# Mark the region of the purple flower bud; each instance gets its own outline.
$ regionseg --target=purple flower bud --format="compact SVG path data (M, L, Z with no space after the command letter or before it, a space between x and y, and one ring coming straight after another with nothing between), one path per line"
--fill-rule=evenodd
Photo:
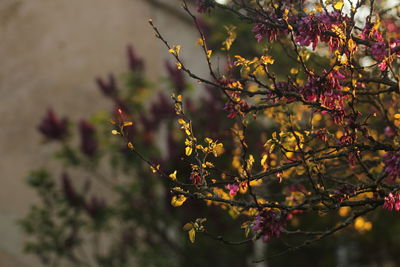
M89 123L83 120L81 121L80 122L80 129L81 143L80 147L82 152L83 153L88 156L91 157L95 155L98 149L98 142L96 138L95 127Z
M98 86L101 91L105 96L113 98L114 97L117 95L117 91L118 91L115 79L113 75L114 74L109 74L108 81L105 81L101 78L100 77L96 79L96 82Z
M41 122L38 127L38 129L47 139L52 140L62 140L67 137L68 133L68 121L66 118L58 119L56 115L52 109L48 109L47 115Z
M72 183L71 182L69 175L67 173L63 173L61 178L62 180L62 188L63 194L65 198L70 205L75 207L79 207L82 203L82 199L81 198L76 191Z
M133 71L143 71L144 67L144 65L143 60L138 57L137 56L134 50L132 45L128 45L127 48L127 53L129 65L130 70Z

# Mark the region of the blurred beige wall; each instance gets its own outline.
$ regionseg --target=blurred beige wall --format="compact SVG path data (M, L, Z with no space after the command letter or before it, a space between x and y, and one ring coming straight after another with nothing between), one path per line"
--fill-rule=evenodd
M30 169L50 166L54 147L50 146L41 146L42 139L35 129L50 105L61 115L67 115L73 120L88 117L97 111L109 108L109 103L101 96L93 81L96 76L105 75L111 72L118 74L126 70L125 48L127 44L133 44L137 52L145 57L148 77L157 77L163 73L164 59L170 57L163 46L155 39L147 20L151 17L172 44L181 44L185 62L201 74L205 74L207 70L201 69L195 44L196 36L191 26L171 14L141 0L0 0L0 7L0 153L0 180L0 266L40 266L36 259L22 253L23 235L15 222L26 214L29 207L36 199L33 191L25 185L25 178ZM164 0L168 4L178 6L178 0Z

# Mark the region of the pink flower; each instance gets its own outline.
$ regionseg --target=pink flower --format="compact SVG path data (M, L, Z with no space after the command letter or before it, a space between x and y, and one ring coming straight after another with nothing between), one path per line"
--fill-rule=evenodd
M384 199L385 202L384 203L383 208L388 210L391 211L394 209L394 210L399 211L400 209L400 194L398 193L392 194L394 193L389 193Z
M375 29L371 23L367 23L364 28L361 34L361 38L364 40L375 40L381 42L384 40L382 34L376 29Z
M387 44L384 42L377 42L373 44L372 44L370 49L371 51L372 56L377 60L380 61L384 60L385 56L387 56Z
M196 171L193 171L190 176L190 179L193 184L197 185L201 184L201 178L200 174Z
M308 46L312 44L312 47L314 51L318 42L318 38L322 31L320 27L321 25L315 16L308 16L304 18L299 22L296 34L296 38L295 39L300 45L304 46Z
M386 70L387 66L387 62L386 61L382 61L382 62L378 64L379 67L381 71L382 71Z
M400 40L395 40L391 42L390 43L389 45L391 49L394 49L400 46ZM399 56L400 56L400 51L396 52L396 55Z
M245 111L249 108L247 103L245 100L241 100L238 105L229 101L226 103L223 109L228 112L228 116L227 117L231 119L235 118L238 115L242 114L241 112Z
M239 190L239 186L236 184L228 184L227 186L228 190L230 190L229 194L232 196L235 196Z
M302 46L307 46L312 45L314 51L319 41L326 43L330 48L331 51L335 51L339 46L340 41L338 37L326 34L326 32L331 31L333 26L337 26L339 27L349 20L349 17L345 16L339 11L333 11L333 12L307 16L301 19L298 23L295 40Z
M275 27L269 26L265 24L259 23L258 23L253 27L252 32L254 33L257 40L260 43L265 36L271 43L277 39L278 31Z
M330 112L333 119L336 124L344 120L345 115L344 108L344 101L347 97L344 93L340 84L340 81L345 79L345 76L341 72L337 70L333 70L328 75L325 70L323 76L312 75L314 76L309 76L307 83L299 89L299 92L307 102L320 102L324 106L332 110Z

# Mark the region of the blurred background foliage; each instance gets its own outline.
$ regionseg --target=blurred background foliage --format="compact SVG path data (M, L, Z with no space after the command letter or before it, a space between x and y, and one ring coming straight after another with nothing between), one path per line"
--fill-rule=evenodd
M151 160L160 164L168 174L176 170L180 177L186 177L188 183L191 170L182 163L184 152L184 138L177 124L171 94L178 93L184 95L184 106L193 120L196 133L201 138L209 137L223 141L226 155L233 155L234 139L230 129L234 126L232 120L227 120L223 109L225 100L218 90L196 84L175 67L174 62L164 62L167 75L152 83L144 76L144 69L148 67L130 46L127 50L128 71L121 75L97 78L98 87L115 107L109 111L101 111L92 117L73 122L61 118L56 111L50 109L38 128L47 142L57 142L60 148L53 159L62 163L63 173L51 173L43 169L32 171L26 181L37 192L41 202L33 204L29 214L19 222L26 234L30 237L25 246L26 252L36 254L46 266L58 266L68 261L74 266L208 266L254 266L253 260L268 257L260 266L396 266L400 264L397 253L400 243L400 221L396 214L383 211L376 212L348 228L314 245L277 257L270 257L285 249L286 239L274 240L267 244L248 243L240 245L227 245L214 238L220 236L227 240L236 241L245 239L242 227L243 219L236 216L235 211L225 206L226 212L222 213L219 207L209 206L204 202L189 200L180 208L175 208L170 205L169 181L156 176L148 166L135 154L129 151L120 136L111 134L113 126L109 121L121 119L117 109L122 110L124 118L133 121L133 125L125 127L125 134L135 147ZM295 66L284 43L258 44L251 30L253 26L224 11L216 10L201 17L202 27L211 48L221 59L222 72L227 70L227 63L235 55L250 58L259 56L266 48L275 60L271 70L280 75L279 80L287 77ZM270 134L275 130L273 126L256 120L249 127L249 146L254 152L254 156L260 157L265 139L260 133ZM348 211L342 209L335 217L312 213L302 216L301 223L310 227L324 229L335 219ZM191 244L182 226L186 223L202 217L207 218L205 234L197 234L195 243ZM227 37L225 26L235 25L237 37L229 53L221 50L222 44ZM309 52L312 69L321 70L329 63L326 57ZM219 164L228 168L232 164L231 157L221 157ZM282 189L276 184L266 184L271 194ZM316 225L313 216L326 216ZM192 95L195 90L201 90L200 97ZM300 218L295 218L290 224L298 224ZM298 240L290 239L291 245ZM299 244L304 240L299 238Z

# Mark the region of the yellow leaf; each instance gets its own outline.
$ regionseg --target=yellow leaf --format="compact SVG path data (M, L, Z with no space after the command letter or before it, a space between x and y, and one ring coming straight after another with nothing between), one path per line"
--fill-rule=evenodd
M196 149L200 150L204 150L204 147L201 145L196 145Z
M194 225L193 227L193 223L186 223L182 228L183 230L188 231L191 229L193 229Z
M171 201L171 205L175 207L177 207L182 206L184 202L185 202L187 198L183 195L176 196L176 195L172 197Z
M195 241L195 236L196 232L194 228L193 228L188 232L189 240L192 242L190 243L194 243Z
M214 166L214 164L210 162L207 161L205 164L205 167L209 168L213 168Z
M251 230L249 227L245 229L245 236L247 239L250 233L250 229Z
M276 144L274 143L273 143L270 148L269 151L269 153L272 153L275 148Z
M344 54L340 56L340 62L342 65L346 65L348 63L348 59L346 54Z
M185 148L185 153L188 157L189 156L192 154L192 147L189 147L189 146Z
M204 46L204 42L202 38L198 38L196 44L201 45L199 46Z
M347 207L341 207L339 210L339 214L341 217L345 217L348 216L351 211L351 208L346 206Z
M399 114L395 114L394 117L396 119L400 119L400 114L398 113Z
M356 230L361 231L364 229L365 219L363 217L360 217L356 218L356 219L354 223L354 226Z
M158 172L160 169L160 164L159 164L155 166L150 166L151 171L154 173Z
M212 50L208 50L207 53L207 58L210 58L212 54Z
M130 142L129 141L127 145L129 149L134 149L134 147L132 143Z
M214 149L212 150L214 157L218 157L219 156L224 152L224 148L222 143L218 143L220 144L214 145L216 146L212 148Z
M183 230L188 231L192 229L193 227L194 229L193 223L189 222L191 223L187 223L183 226Z
M177 173L176 169L174 172L169 175L169 178L173 179L171 180L176 180L177 179L176 175Z
M262 165L260 166L264 166L268 158L268 154L264 154L262 158L260 164Z
M132 126L133 124L133 122L124 122L123 125L124 127L128 126Z
M270 56L262 56L261 59L262 63L266 65L269 64L273 64L275 60Z
M110 132L114 135L116 135L120 134L117 130L113 130Z
M336 9L339 10L343 7L344 4L342 0L338 1L332 6Z
M260 186L262 183L263 182L262 179L256 179L258 180L254 180L250 181L250 186L254 187L255 186Z
M237 36L235 31L236 29L236 27L231 25L230 26L226 26L224 27L228 34L228 36L226 40L222 43L224 46L223 50L229 51L231 47Z
M171 46L173 47L167 51L169 52L175 56L178 57L179 55L180 50L181 46L179 45L173 45L175 46Z
M249 169L252 168L253 165L255 161L254 158L254 156L250 154L248 160L247 161L247 165Z
M287 9L284 10L283 18L286 22L288 19L289 10Z
M348 47L350 51L352 51L356 49L357 47L357 45L353 39L349 39L348 42Z
M368 231L372 229L372 223L368 221L364 223L364 230Z

